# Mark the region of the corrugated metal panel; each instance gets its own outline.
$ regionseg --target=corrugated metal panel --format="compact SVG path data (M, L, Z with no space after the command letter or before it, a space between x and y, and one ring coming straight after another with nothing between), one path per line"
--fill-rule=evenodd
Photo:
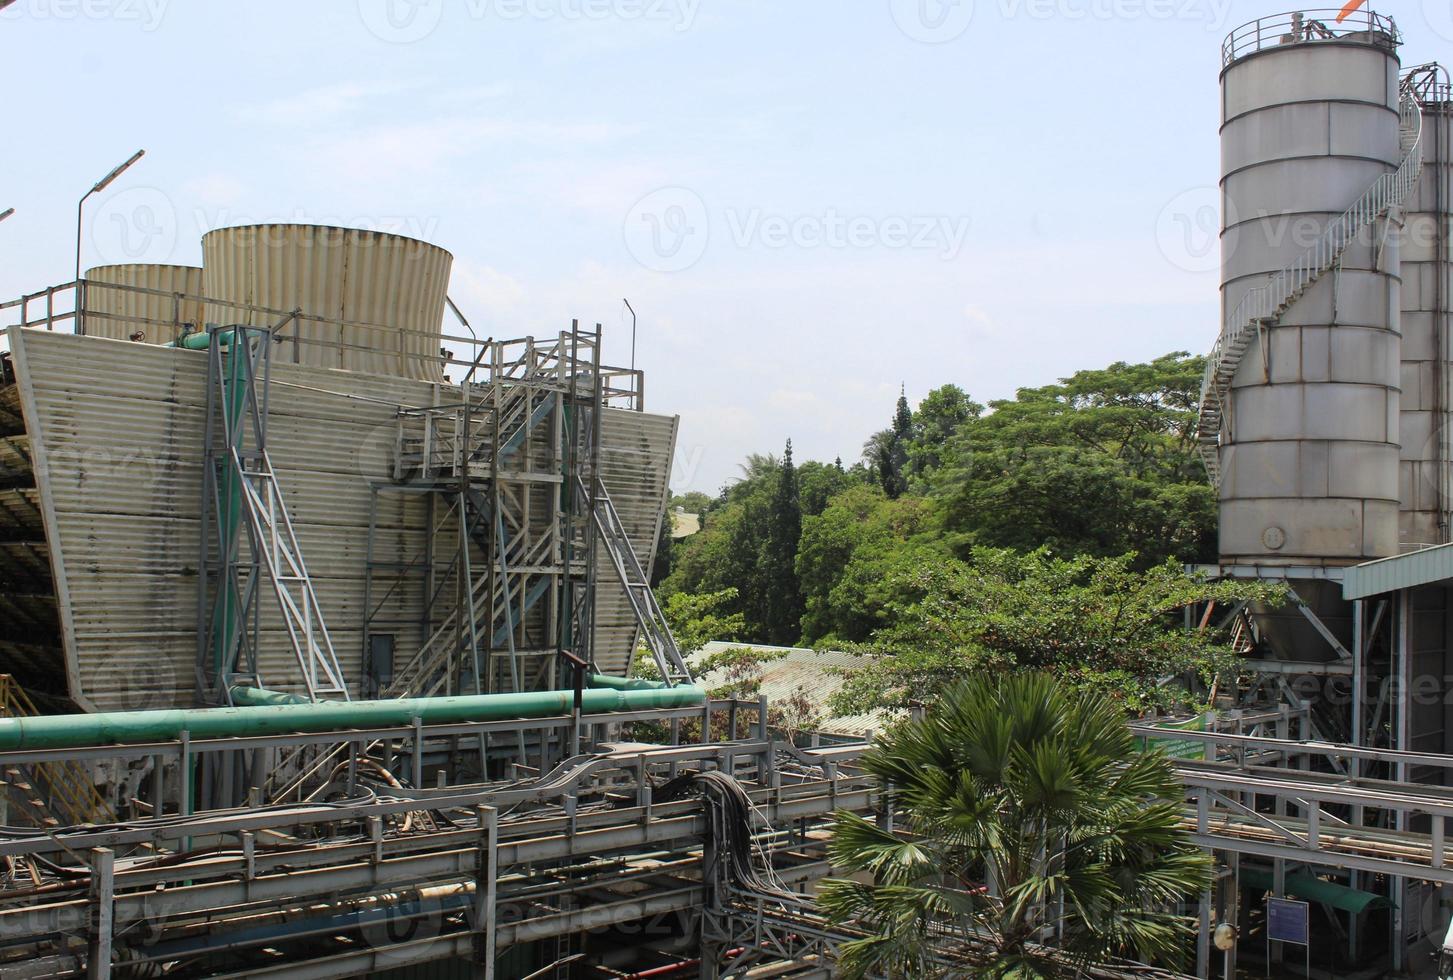
M295 363L429 381L441 380L442 322L452 257L447 251L417 240L379 232L308 225L268 224L217 229L204 235L204 293L210 300L205 315L208 322L272 325L276 317L248 312L226 304L293 310L347 324L297 320L280 335L295 342L285 345L281 359Z
M839 652L714 641L706 644L692 659L697 661L728 650L745 648L780 657L766 662L753 673L759 684L759 693L767 696L771 702L804 705L821 720L814 728L823 733L851 735L861 735L880 730L893 719L893 712L881 710L858 715L836 717L828 704L829 698L844 686L846 679L838 671L862 668L871 663L872 657ZM728 676L727 669L721 668L697 680L709 689L741 679Z
M83 332L88 336L128 341L138 334L141 342L161 345L175 340L184 332L183 324L199 330L203 323L203 309L200 300L106 288L107 284L199 296L203 287L203 270L199 267L138 263L94 267L86 273L87 286L84 295Z
M36 546L2 548L6 568L43 570L52 548L66 649L49 653L0 647L0 664L29 656L89 708L117 710L193 703L205 400L206 353L117 343L101 339L18 329L9 335L32 426L26 450L36 457L40 484L0 506L0 520L35 526L43 515L47 537ZM268 445L343 668L356 689L361 657L369 483L388 477L398 407L434 404L436 385L279 363L273 368ZM603 418L602 474L644 563L652 558L676 431L674 418L611 410ZM423 550L426 516L420 495L380 495L376 559L399 562L415 559ZM624 594L609 571L602 568L602 643L615 673L625 672L636 630ZM268 686L297 690L294 656L272 602L264 599L260 667ZM397 657L410 656L420 641L421 586L415 581L391 596L378 615L396 620ZM451 552L446 535L435 545Z
M650 573L659 537L659 526L669 494L669 477L679 419L674 416L663 416L609 409L603 416L601 432L601 479L613 501L642 566ZM595 655L597 665L604 673L621 676L629 671L639 632L631 604L607 555L598 555Z
M1433 547L1402 555L1369 562L1347 568L1343 573L1342 590L1344 599L1352 600L1453 579L1453 544Z

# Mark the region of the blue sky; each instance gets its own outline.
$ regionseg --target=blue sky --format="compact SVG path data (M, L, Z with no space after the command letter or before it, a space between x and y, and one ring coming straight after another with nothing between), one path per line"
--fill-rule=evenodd
M323 0L221 4L194 0L18 0L0 16L1 119L8 149L0 165L0 206L18 209L0 228L0 297L71 278L76 197L139 146L148 155L87 208L86 265L133 260L200 263L199 235L208 228L267 219L358 225L424 237L455 254L451 293L483 335L551 334L576 317L605 324L609 360L629 359L628 296L640 315L639 364L647 370L647 407L683 416L674 485L715 491L750 451L777 451L790 435L800 458L856 459L865 436L888 423L900 382L913 400L950 381L984 401L1088 367L1208 347L1217 329L1215 207L1219 46L1228 29L1277 8L1234 0ZM1453 13L1448 0L1380 6L1405 32L1404 64L1449 58Z

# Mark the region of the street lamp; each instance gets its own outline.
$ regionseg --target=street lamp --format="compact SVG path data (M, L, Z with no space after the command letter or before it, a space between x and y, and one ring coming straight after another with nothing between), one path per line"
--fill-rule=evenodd
M637 321L636 314L628 299L622 299L627 309L631 313L632 319L631 352L630 365L630 370L634 374L635 369L636 347L636 327Z
M103 190L125 171L138 161L145 153L145 149L139 149L127 160L113 169L90 189L78 202L75 262L75 279L78 283L81 278L81 261L82 215L84 203L90 196Z

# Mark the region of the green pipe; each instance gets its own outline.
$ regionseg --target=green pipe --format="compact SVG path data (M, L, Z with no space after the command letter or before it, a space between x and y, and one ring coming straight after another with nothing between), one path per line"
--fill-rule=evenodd
M257 706L269 706L307 704L312 703L305 696L249 687L233 687L231 691L234 703L238 705ZM601 675L591 675L587 680L587 687L593 689L620 691L655 691L669 689L661 682Z
M205 330L188 333L176 341L169 342L161 346L194 350L204 350L210 347L212 334ZM235 335L230 331L220 332L221 340L224 347L232 344Z
M539 692L353 702L283 703L267 699L262 705L227 708L158 710L9 718L0 718L0 751L65 748L97 745L142 743L175 740L185 731L194 739L342 731L352 729L411 725L415 718L426 724L438 724L536 718L571 714L574 701L573 691ZM582 712L589 714L699 706L705 701L705 691L692 685L656 690L589 689L583 693ZM234 698L247 699L254 689L233 689ZM274 692L259 692L264 699L278 698Z
M630 691L663 690L668 689L664 682L635 678L629 678L601 675L592 675L588 680L588 687L598 689L610 689L620 691Z

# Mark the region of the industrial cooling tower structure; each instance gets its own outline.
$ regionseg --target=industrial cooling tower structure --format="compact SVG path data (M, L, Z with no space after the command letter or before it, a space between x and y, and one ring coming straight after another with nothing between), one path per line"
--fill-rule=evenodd
M203 290L203 270L199 267L159 264L134 263L95 267L86 272L79 332L89 336L156 344L171 343L184 333L202 329L205 320L201 297Z
M207 322L271 326L278 318L274 311L300 309L302 314L282 335L287 348L279 359L297 364L428 381L441 381L442 324L452 259L448 252L426 242L383 232L315 225L263 224L216 229L203 236L204 266L202 292L210 299L205 316Z
M548 690L561 684L562 651L584 651L601 674L628 674L641 630L660 609L623 581L639 581L654 560L678 419L641 411L639 374L600 364L600 333L575 326L544 336L480 343L442 329L451 256L433 245L373 231L267 224L214 231L204 238L205 269L129 265L91 270L78 333L46 303L9 330L0 409L0 666L49 708L103 711L226 703L235 683L322 699Z

